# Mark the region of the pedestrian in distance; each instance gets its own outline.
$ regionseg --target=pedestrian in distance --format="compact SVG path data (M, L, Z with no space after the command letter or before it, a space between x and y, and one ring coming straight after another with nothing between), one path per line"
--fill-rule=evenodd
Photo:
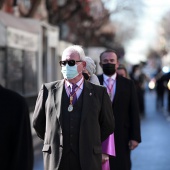
M138 105L136 92L134 84L132 80L123 77L117 74L116 71L119 65L118 56L115 50L106 50L100 54L100 65L103 70L103 74L98 76L99 80L102 85L106 86L109 95L112 102L113 112L115 119L115 132L114 130L115 143L116 157L110 157L110 170L131 170L131 161L130 156L131 150L135 149L141 141L140 126L139 109Z
M137 98L139 105L139 109L141 117L144 117L145 115L145 101L144 97L145 93L145 83L146 81L150 81L148 77L144 74L142 70L143 66L143 64L136 64L132 66L132 70L130 74L130 78L134 83L136 88L137 94L138 100Z
M156 109L159 110L164 111L164 95L166 91L165 81L166 82L165 80L164 82L164 74L161 67L159 67L156 74L154 78L156 86L155 85L156 97Z
M129 77L126 67L122 64L119 64L119 65L116 72L117 72L117 74L122 76L126 78L130 78Z
M162 81L166 84L167 96L167 104L168 118L168 122L170 119L170 72L167 72L169 73L164 73L166 74L162 75L161 80Z
M43 152L45 170L101 170L102 166L102 151L101 144L114 130L114 117L112 113L112 106L105 87L95 85L85 80L84 79L82 73L86 66L84 50L78 45L74 45L67 48L63 51L61 62L60 60L61 69L64 79L53 82L43 84L40 90L37 100L33 116L33 125L38 136L44 141Z
M2 170L33 170L33 150L32 137L30 124L29 111L28 107L25 100L22 96L15 92L11 90L7 89L0 85L0 101L1 105L0 110L0 121L1 137L0 144L1 148L0 155L0 166Z

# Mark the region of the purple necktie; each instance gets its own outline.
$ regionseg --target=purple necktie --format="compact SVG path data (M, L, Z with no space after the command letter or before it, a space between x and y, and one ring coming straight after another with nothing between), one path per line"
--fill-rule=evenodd
M77 85L76 84L72 84L72 90L70 94L71 97L73 95L73 100L72 103L74 105L77 100L76 92L75 89L77 88ZM74 95L73 95L74 94Z

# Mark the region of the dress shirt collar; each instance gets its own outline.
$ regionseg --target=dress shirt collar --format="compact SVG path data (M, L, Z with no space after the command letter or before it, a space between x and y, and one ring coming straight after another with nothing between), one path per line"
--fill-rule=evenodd
M83 77L76 84L78 88L79 87L79 89L83 89L83 84L82 81L84 81ZM70 86L72 88L72 84L69 81L65 80L65 86L67 88ZM80 86L80 84L82 85ZM81 83L82 83L82 84ZM80 86L80 87L79 86Z
M108 78L112 78L115 82L116 80L117 73L116 73L110 77L104 74L103 75L104 82L107 82Z

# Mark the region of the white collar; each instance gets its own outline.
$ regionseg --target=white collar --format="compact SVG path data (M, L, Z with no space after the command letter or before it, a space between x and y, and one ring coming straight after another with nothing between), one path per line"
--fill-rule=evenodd
M83 83L82 82L85 79L83 77L76 84L80 89L83 89ZM70 82L66 80L65 82L66 82L66 87L69 87L69 86L72 87L72 83L71 83ZM82 85L80 86L80 84ZM82 84L81 84L82 83ZM80 86L80 87L79 86Z
M112 78L115 82L116 80L117 73L116 73L110 77L104 74L103 73L103 78L106 83L108 79L108 78Z

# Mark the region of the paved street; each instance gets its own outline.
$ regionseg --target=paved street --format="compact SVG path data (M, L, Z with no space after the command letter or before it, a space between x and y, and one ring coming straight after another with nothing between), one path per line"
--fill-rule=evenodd
M141 119L141 120L142 142L136 150L132 151L132 156L131 154L132 162L132 170L170 170L170 120L169 122L167 118L167 114L165 111L163 112L155 109L155 97L156 97L154 92L147 92L145 96L146 110L146 115L145 117ZM42 151L42 141L37 138L33 130L33 134L35 153L35 159L34 170L43 170L42 154L41 149Z
M155 109L155 97L156 97L154 92L150 92L152 93L148 93L145 95L146 111L146 116L145 118L141 120L142 140L142 142L137 149L132 152L132 164L133 162L132 170L170 170L170 121L168 121L167 112L163 112ZM164 105L167 106L167 100Z

